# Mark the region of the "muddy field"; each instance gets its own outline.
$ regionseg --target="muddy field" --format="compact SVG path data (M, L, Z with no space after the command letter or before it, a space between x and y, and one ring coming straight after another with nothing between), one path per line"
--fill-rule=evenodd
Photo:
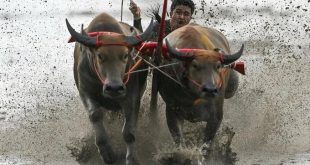
M77 0L35 0L23 1L1 0L0 11L0 123L0 164L49 164L53 165L70 164L99 164L101 161L96 154L88 154L94 152L93 146L85 147L92 138L92 130L86 113L80 101L73 77L73 44L66 44L69 34L65 26L65 18L69 19L74 28L79 29L82 23L87 25L94 16L101 12L107 12L120 19L121 0L91 0L87 1ZM282 1L262 0L232 0L228 2L221 0L213 0L209 1L195 0L197 8L193 21L218 29L226 35L231 45L231 50L236 51L243 42L246 46L245 52L242 58L247 64L246 76L240 76L239 90L232 99L226 100L223 125L233 128L235 135L231 144L232 150L238 155L236 164L245 165L252 164L259 165L310 164L310 38L310 0L286 0ZM137 145L139 158L143 164L152 165L159 164L158 159L161 155L175 151L171 138L165 123L164 106L161 100L159 105L161 116L161 130L153 130L148 120L149 89L143 98L140 117ZM125 149L121 134L122 118L120 114L108 114L109 131L119 154L124 156ZM158 0L152 2L140 0L136 0L143 12L143 27L147 26L150 7L163 2ZM186 134L194 140L198 137L202 123L194 124L186 123L187 129ZM199 146L194 146L183 149L182 153L189 157L199 156ZM129 0L124 2L124 12L123 21L132 24L132 17L128 10Z

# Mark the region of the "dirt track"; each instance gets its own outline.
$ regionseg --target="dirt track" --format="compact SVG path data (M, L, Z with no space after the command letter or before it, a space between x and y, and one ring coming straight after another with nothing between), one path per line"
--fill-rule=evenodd
M239 165L254 164L310 164L310 50L310 4L309 0L275 2L235 0L228 2L217 0L207 2L196 0L198 12L194 17L194 21L213 27L222 31L230 41L232 50L236 51L243 42L246 46L246 50L242 58L247 64L247 76L240 76L240 83L239 90L233 98L225 101L225 111L224 124L233 127L236 134L232 142L233 151L237 153ZM72 69L73 63L73 44L66 44L69 34L65 26L65 18L69 19L73 26L78 30L82 23L87 24L99 12L106 11L120 19L120 0L113 1L87 1L77 0L63 1L59 0L49 1L37 0L22 2L3 0L0 9L0 85L0 130L0 164L79 164L67 149L81 144L80 140L93 133L74 84ZM147 93L144 99L141 112L140 130L149 130L146 132L140 131L138 137L139 141L138 146L142 161L151 164L156 164L152 155L171 150L171 139L169 135L162 114L162 129L156 138L150 141L153 134L147 127L147 110L149 98ZM113 126L112 136L120 153L124 153L123 143L120 136L121 126L111 122ZM128 2L125 0L124 16L123 20L131 24L132 19L128 10ZM151 4L142 4L143 0L137 0L143 11L147 11ZM149 20L144 15L143 25L146 26ZM161 102L160 106L162 111L164 106Z

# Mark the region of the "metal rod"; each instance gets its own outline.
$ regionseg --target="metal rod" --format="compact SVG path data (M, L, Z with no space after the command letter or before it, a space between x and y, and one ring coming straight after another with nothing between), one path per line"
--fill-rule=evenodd
M122 0L121 5L121 21L122 23L123 11L123 0Z

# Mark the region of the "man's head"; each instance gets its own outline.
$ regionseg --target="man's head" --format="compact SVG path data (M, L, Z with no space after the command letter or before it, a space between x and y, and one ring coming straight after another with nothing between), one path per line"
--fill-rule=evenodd
M195 9L195 5L192 0L173 0L170 11L171 19L171 29L172 31L185 25L189 23L192 17L191 17Z
M170 8L171 15L173 11L177 6L181 5L189 7L191 12L191 16L193 14L195 9L195 5L192 0L173 0L171 5Z

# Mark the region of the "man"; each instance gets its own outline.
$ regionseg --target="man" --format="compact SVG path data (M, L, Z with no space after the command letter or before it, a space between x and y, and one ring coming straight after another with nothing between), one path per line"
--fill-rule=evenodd
M170 13L171 19L167 20L166 21L166 25L165 36L169 34L171 32L183 26L188 24L191 20L195 9L195 5L192 0L173 0L173 1L170 8ZM131 0L130 3L130 8L129 8L133 15L134 19L134 27L135 27L142 31L143 30L141 24L141 13L140 15L141 10L133 0Z
M142 32L143 31L141 23L141 11L139 7L137 5L133 0L130 0L130 5L129 9L132 13L134 18L134 22L133 25Z

